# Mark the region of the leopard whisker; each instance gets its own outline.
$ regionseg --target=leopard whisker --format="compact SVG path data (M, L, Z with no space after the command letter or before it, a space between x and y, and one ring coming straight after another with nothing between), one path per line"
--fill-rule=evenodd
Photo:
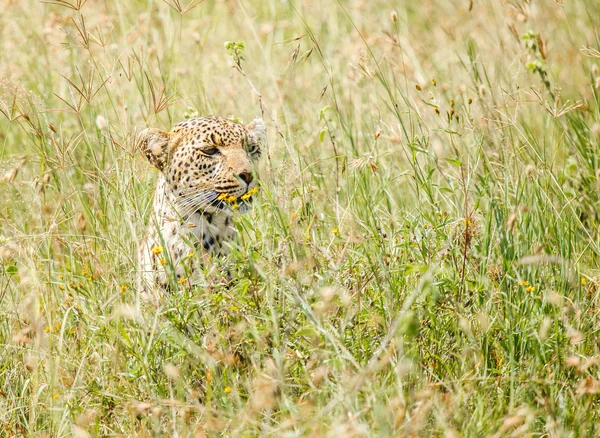
M193 196L189 196L182 201L178 203L181 210L180 213L182 217L186 217L195 210L198 210L205 207L209 206L216 197L216 193L212 192L207 192L199 193Z

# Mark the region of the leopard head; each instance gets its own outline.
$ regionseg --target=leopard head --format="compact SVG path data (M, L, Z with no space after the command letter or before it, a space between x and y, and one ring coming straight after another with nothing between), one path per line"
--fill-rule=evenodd
M187 214L202 210L212 212L221 211L230 213L235 210L246 211L251 200L251 195L255 192L254 163L261 154L261 145L266 143L266 127L262 119L257 119L245 126L225 118L211 116L189 119L179 123L169 132L151 128L144 130L138 138L138 144L149 161L162 172L182 214Z

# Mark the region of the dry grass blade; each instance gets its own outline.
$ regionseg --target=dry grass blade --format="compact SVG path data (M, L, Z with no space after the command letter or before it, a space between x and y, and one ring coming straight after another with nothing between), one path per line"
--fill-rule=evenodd
M82 107L82 102L81 97L79 100L75 101L73 94L72 96L73 100L70 104L67 100L56 93L53 93L53 95L70 107L73 112L78 113L81 111Z
M176 93L169 95L166 94L166 87L164 84L159 88L157 89L148 75L146 73L146 78L148 82L150 89L152 101L153 110L156 115L174 103L170 102L176 94Z
M105 79L99 87L94 90L94 83L95 69L93 69L86 81L78 70L78 75L81 82L80 86L76 85L75 83L65 76L62 77L69 83L72 88L76 90L81 97L87 102L89 103L96 95L105 85L110 78Z
M84 48L88 49L90 41L90 34L87 30L85 25L85 21L82 15L78 16L79 23L76 22L75 19L71 18L73 24L77 30L79 37L80 43Z
M0 112L6 117L8 121L12 122L23 116L20 114L18 114L19 110L17 103L17 93L15 92L12 97L12 101L10 106L6 105L5 106L3 101L0 101Z
M92 70L86 80L77 69L77 71L81 84L78 85L70 79L63 75L63 77L69 84L72 95L72 103L67 102L64 98L53 92L54 95L70 107L74 112L80 112L84 101L90 103L97 94L106 84L110 78L105 79L98 87L94 89L94 83L95 69ZM76 100L74 91L79 96Z
M41 3L44 3L57 6L64 7L77 11L80 11L87 1L88 0L78 0L74 3L69 3L68 1L64 0L41 0Z
M585 46L581 48L580 51L584 56L591 57L600 58L600 51L597 50L588 46L589 47L585 47Z
M303 38L306 34L300 34L302 35L298 35L291 38L286 39L280 42L274 44L290 44Z
M133 69L131 56L127 55L127 61L126 65L124 65L121 59L121 55L118 59L118 62L122 69L128 81L131 81L133 77Z
M201 4L205 0L193 0L186 6L184 8L179 0L163 0L163 2L176 11L180 14L184 15Z
M296 66L299 66L306 62L311 55L314 49L312 48L305 52L301 55L296 63Z
M329 85L329 83L322 88L318 98L317 102L320 102L322 100L326 93Z
M9 183L13 182L22 166L27 162L27 156L22 156L17 162L17 163L2 176L0 178L0 183L8 182Z
M543 106L546 111L555 118L558 118L573 110L578 109L585 105L580 101L574 103L569 105L568 101L560 107L560 93L557 93L552 105L545 100L540 92L532 88L532 93L538 98L538 103Z
M287 62L284 68L286 70L295 64L296 61L299 53L300 47L300 43L298 43Z

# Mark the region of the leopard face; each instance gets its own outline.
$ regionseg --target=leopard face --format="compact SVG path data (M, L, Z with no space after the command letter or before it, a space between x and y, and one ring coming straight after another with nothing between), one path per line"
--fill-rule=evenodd
M261 153L260 147L266 140L266 128L262 119L256 119L246 126L221 117L200 117L179 122L169 133L155 129L146 129L140 136L140 145L148 160L163 173L166 182L177 203L178 209L183 216L198 211L233 213L233 210L246 211L256 184L253 174L254 163Z

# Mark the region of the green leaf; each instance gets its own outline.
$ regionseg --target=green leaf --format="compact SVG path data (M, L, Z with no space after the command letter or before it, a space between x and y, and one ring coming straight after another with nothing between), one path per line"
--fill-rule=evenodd
M457 167L461 167L462 166L462 162L456 159L445 158L445 162L446 161L451 164Z
M319 121L324 120L326 112L331 108L328 106L326 106L319 110Z

